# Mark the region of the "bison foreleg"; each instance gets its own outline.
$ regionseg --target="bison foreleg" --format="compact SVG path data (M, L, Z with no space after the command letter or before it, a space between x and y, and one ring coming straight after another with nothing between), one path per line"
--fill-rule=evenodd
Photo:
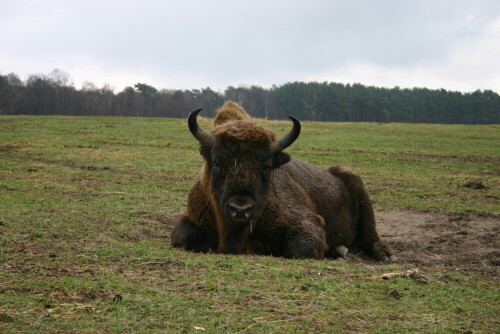
M327 248L324 231L320 229L314 224L308 221L301 223L299 228L295 228L287 232L285 239L284 256L288 258L311 258L322 259Z
M174 229L171 234L171 245L174 247L185 248L183 249L201 252L207 252L211 250L215 250L217 246L217 242L210 237L209 233L203 229L191 222L187 216L182 216L178 221Z

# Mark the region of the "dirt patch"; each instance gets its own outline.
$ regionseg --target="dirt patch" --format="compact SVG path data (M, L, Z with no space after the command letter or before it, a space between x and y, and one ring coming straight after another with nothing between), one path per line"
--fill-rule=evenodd
M471 181L464 184L463 187L480 190L481 189L486 189L487 187L480 181Z
M478 273L495 277L500 277L500 215L485 213L475 213L453 214L417 212L407 211L381 211L376 213L377 229L382 240L388 244L396 251L400 264L414 264L420 268L442 266L447 270L453 270L457 269L464 272ZM151 217L162 222L168 226L167 237L175 224L176 214L159 217ZM358 262L374 261L360 254L349 253L348 261Z
M414 263L420 266L426 266L441 265L465 271L479 272L498 276L500 272L500 217L492 214L469 213L461 214L422 213L406 211L389 211L385 212L376 212L380 237L393 248L402 262Z
M16 151L18 148L19 147L15 145L11 145L9 144L7 145L0 145L0 152L7 152Z

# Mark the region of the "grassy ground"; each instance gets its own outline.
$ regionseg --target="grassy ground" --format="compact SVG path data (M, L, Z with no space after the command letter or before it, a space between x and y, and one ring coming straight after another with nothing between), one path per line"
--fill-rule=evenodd
M418 268L428 277L428 283L402 278L383 280L374 277L384 273L414 268L411 263L387 265L369 261L313 260L290 260L269 257L196 254L173 249L169 245L169 235L177 215L184 210L187 192L201 164L196 142L188 132L185 120L165 119L74 117L18 117L1 116L0 121L0 332L70 332L261 333L456 332L499 332L499 286L497 278L443 267ZM362 175L377 210L421 210L451 213L500 213L500 126L379 124L336 124L304 122L302 135L288 151L293 156L320 166L343 165L353 168ZM271 121L262 124L283 134L290 129L290 123ZM209 129L209 120L200 122ZM473 189L481 184L486 189Z

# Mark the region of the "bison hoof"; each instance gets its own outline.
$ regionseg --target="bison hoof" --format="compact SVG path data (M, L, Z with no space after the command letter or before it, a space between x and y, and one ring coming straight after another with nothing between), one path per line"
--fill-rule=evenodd
M373 257L380 261L387 262L396 262L398 259L391 248L385 244L379 241L373 244Z
M394 255L392 255L388 257L386 256L381 260L384 262L396 262L398 261L398 257Z
M348 251L348 249L343 245L339 245L341 246L336 246L335 249L338 255L345 259L347 255Z

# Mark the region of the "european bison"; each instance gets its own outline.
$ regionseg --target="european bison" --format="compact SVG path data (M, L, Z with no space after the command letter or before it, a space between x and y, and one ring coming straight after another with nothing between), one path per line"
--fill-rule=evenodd
M200 143L200 151L205 161L188 196L187 211L178 221L170 237L173 247L182 247L188 250L206 252L211 250L222 253L244 253L267 254L292 258L322 258L326 256L346 256L348 248L356 248L379 260L393 261L397 259L392 249L380 241L376 229L373 210L367 193L359 176L345 167L317 168L305 162L292 158L283 151L298 138L302 125L295 117L289 116L293 123L292 131L277 140L275 133L257 125L239 104L227 101L218 111L212 132L204 131L197 123L197 115L202 109L193 110L188 117L189 130Z

